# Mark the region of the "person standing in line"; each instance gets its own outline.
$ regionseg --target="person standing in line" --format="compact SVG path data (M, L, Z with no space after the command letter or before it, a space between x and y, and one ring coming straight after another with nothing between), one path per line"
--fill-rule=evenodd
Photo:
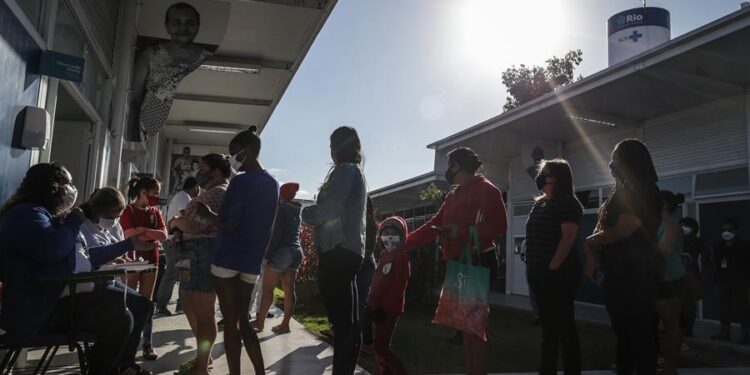
M617 338L617 374L651 375L656 373L657 357L656 339L653 324L658 284L663 276L663 261L658 249L657 233L661 220L661 201L657 184L658 179L649 150L643 143L635 139L628 139L616 144L609 167L615 180L614 190L600 209L598 223L594 233L585 240L585 251L587 258L586 274L593 280L596 270L596 264L599 260L604 277L602 283L606 306Z
M161 279L157 289L156 306L156 313L165 316L170 316L173 314L168 310L167 306L172 296L174 286L177 280L177 273L176 262L179 255L179 234L170 234L167 241L164 242L164 246L166 262L165 272ZM167 222L175 218L182 215L182 211L193 198L197 197L200 192L200 186L194 177L188 177L185 180L180 191L175 194L170 200L167 207ZM182 295L179 293L175 312L178 313L182 310Z
M300 240L300 204L293 201L299 188L299 183L285 183L280 188L280 199L271 240L266 255L266 262L263 273L263 288L261 294L261 303L256 315L256 320L251 323L259 331L263 331L265 320L273 300L275 286L281 281L284 294L284 313L282 323L272 328L273 332L277 334L285 334L290 332L289 324L293 313L296 300L295 284L296 272L302 262L303 256Z
M371 354L374 352L373 346L373 323L366 312L368 295L373 278L376 266L374 251L376 244L376 235L378 227L374 214L374 209L372 200L369 196L367 197L366 218L365 252L364 254L362 267L357 274L357 285L359 294L360 320L360 324L362 328L362 345L361 349L362 353Z
M360 139L355 128L344 126L336 129L330 136L330 153L334 164L319 192L316 204L303 208L301 213L302 221L307 224L315 226L315 242L320 248L319 271L319 288L330 320L333 326L334 338L333 375L351 375L355 370L362 341L359 317L358 294L356 276L362 265L365 244L366 224L366 181L362 170L363 158Z
M209 154L202 157L199 166L199 171L196 178L203 187L203 191L184 208L184 215L172 219L169 223L170 229L177 229L182 233L181 250L177 264L180 268L180 291L183 296L185 314L198 344L195 358L180 368L196 375L206 375L211 360L210 356L217 333L215 317L216 292L211 271L211 264L217 228L210 224L211 220L205 220L195 214L198 203L208 206L213 212L218 211L228 186L232 170L226 157L219 154Z
M167 229L161 213L157 207L160 203L159 195L161 187L159 182L151 177L133 177L128 184L128 196L130 203L123 212L120 221L125 237L129 238L140 231L143 231L145 236L155 241L163 241L167 239ZM159 260L158 248L159 244L155 242L153 250L143 251L136 251L131 258L136 259L141 258L156 267L150 270L130 273L127 276L127 283L130 288L137 289L144 296L152 300L157 277ZM153 349L152 340L153 316L153 305L143 333L143 356L146 361L155 361L159 357Z
M681 307L681 298L684 292L685 284L685 269L682 262L683 244L683 232L678 220L681 215L680 205L684 202L684 196L664 190L660 194L663 204L661 215L661 223L658 233L659 247L665 263L665 270L663 279L659 285L656 306L657 313L664 327L664 339L659 341L661 345L661 352L665 355L666 362L664 370L664 374L677 374L677 364L681 347L680 313Z
M742 327L742 336L739 343L745 345L750 344L750 326L747 315L748 295L748 287L750 275L750 244L738 236L739 225L735 218L727 218L723 221L722 230L722 239L713 246L713 264L715 268L715 277L719 290L721 331L712 339L727 341L731 340L731 325L733 313L739 314Z
M250 324L249 313L254 285L261 271L262 262L271 237L279 198L279 184L260 164L261 139L257 134L257 127L252 126L247 130L239 133L229 142L230 165L241 173L232 178L218 213L210 209L206 204L197 203L196 214L208 222L214 223L218 228L211 268L224 324L224 342L230 375L239 375L241 371L241 351L243 345L251 361L256 374L264 374L264 362L259 340L256 332Z
M507 229L507 217L501 191L482 175L477 172L483 163L472 149L466 148L458 148L448 153L448 168L445 174L446 180L452 185L456 186L446 197L437 214L421 227L407 236L406 250L410 251L428 244L440 238L442 242L443 255L446 260L457 260L460 256L463 246L469 239L469 226L476 226L482 250L478 264L491 270L498 268L494 242L499 236L504 235ZM465 352L467 374L476 375L486 374L488 370L489 344L482 337L462 332Z
M391 347L391 343L399 318L404 311L405 303L405 293L410 275L410 258L403 245L408 234L408 227L404 219L396 216L385 219L380 226L377 237L377 249L380 254L370 293L367 300L367 313L371 318L374 335L374 349L381 374L389 374L402 375L407 373L403 364L393 351Z
M703 259L703 244L700 234L700 228L697 221L691 217L685 217L680 220L684 236L683 242L684 244L683 261L686 272L686 286L682 298L682 305L680 321L683 337L694 337L693 329L697 315L698 303L702 295L702 287L700 263Z
M581 262L575 251L575 243L578 236L582 214L582 206L575 195L571 169L567 161L560 159L542 161L536 180L536 187L543 194L537 197L526 224L526 257L529 282L539 308L542 331L542 351L539 374L546 375L557 375L558 354L562 353L564 375L581 374L580 343L575 318L575 295L582 276Z

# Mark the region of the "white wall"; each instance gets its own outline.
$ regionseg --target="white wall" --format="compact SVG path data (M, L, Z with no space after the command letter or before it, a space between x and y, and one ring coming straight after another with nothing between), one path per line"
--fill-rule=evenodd
M54 125L56 130L51 147L50 161L59 163L65 166L71 174L75 185L79 192L79 201L86 198L93 189L95 181L91 178L86 179L92 169L91 169L88 162L90 133L91 124L88 122L79 122L57 121ZM91 177L95 174L91 173Z

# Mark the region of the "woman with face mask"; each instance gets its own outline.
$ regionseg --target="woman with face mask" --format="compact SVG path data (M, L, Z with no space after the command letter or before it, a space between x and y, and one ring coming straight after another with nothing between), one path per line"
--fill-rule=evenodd
M120 223L126 238L130 238L140 232L145 236L155 241L163 241L167 239L167 229L162 215L157 207L160 203L160 183L152 177L134 177L128 183L128 198L130 203L123 212L120 218ZM159 244L154 241L154 247L146 251L137 251L130 255L133 260L142 259L155 267L149 270L129 273L127 277L127 283L130 288L136 289L145 297L152 299L158 272L159 256ZM144 330L143 356L145 360L152 361L157 359L158 355L154 352L151 339L153 312Z
M78 196L70 174L62 165L42 163L31 166L16 193L0 208L0 271L3 279L2 310L0 326L8 339L30 337L42 331L60 332L70 329L71 313L76 316L77 329L94 334L97 339L88 359L90 374L128 373L133 374L151 374L135 365L135 354L150 301L140 297L128 298L128 310L112 306L122 306L124 289L114 290L108 286L84 286L76 292L74 307L65 285L37 283L38 279L70 276L74 273L90 271L133 249L140 250L153 247L153 242L141 240L138 236L119 242L113 240L102 246L89 246L81 232L89 219L82 210L72 208ZM114 216L114 209L110 206L106 211Z
M211 360L210 356L217 333L215 317L216 292L211 270L214 244L218 231L216 227L206 222L196 214L196 207L200 204L208 206L212 211L218 211L227 189L232 171L227 158L219 154L209 154L202 157L196 178L204 190L185 207L183 215L170 220L169 225L171 229L177 229L182 233L178 265L180 269L180 290L183 296L183 308L197 341L201 343L197 348L196 357L180 368L193 374L200 375L208 374L208 367Z
M571 169L567 161L560 159L541 161L535 184L542 195L537 197L526 224L526 258L529 283L538 304L542 331L542 353L539 374L557 374L558 355L562 354L564 375L581 374L580 344L574 314L574 300L581 277L581 264L575 250L575 245L582 217L582 205L575 196Z
M637 139L628 139L617 144L612 153L612 160L609 165L615 181L615 188L600 210L598 223L594 233L585 240L585 250L587 257L587 275L593 279L597 260L604 275L602 285L605 301L617 339L617 374L627 374L650 375L656 372L657 359L656 340L653 324L658 283L663 279L663 259L659 251L657 232L660 225L662 204L657 185L658 178L648 148Z
M477 172L482 163L478 156L469 148L458 148L448 153L448 168L445 174L446 180L456 187L447 194L442 206L434 217L407 237L406 250L412 250L434 242L438 238L442 241L444 258L448 260L458 260L465 243L469 240L469 226L475 226L478 231L481 248L481 259L475 259L479 265L490 269L490 279L497 277L498 261L495 251L495 239L505 234L507 227L507 217L501 191L482 175ZM463 344L465 348L467 374L486 374L488 370L488 361L489 347L485 337L481 337L463 332Z

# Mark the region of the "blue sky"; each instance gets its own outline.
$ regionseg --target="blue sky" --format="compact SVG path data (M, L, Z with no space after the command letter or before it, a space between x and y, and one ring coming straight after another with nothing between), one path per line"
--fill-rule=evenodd
M295 181L301 184L300 198L311 198L317 190L331 165L328 143L330 131L341 125L355 126L361 134L366 161L364 170L371 190L433 170L434 154L425 145L501 113L506 94L500 78L501 72L512 64L542 64L548 56L559 56L572 49L582 49L584 61L577 71L586 76L607 67L606 19L615 13L642 5L639 0L339 0L263 133L262 163L281 181ZM663 7L670 11L673 38L739 9L739 0L651 0L647 5Z

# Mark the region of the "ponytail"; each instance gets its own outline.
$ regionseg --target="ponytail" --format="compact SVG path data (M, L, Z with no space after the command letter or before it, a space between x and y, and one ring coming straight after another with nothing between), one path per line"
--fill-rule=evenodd
M159 182L155 178L147 176L141 177L135 177L131 178L128 183L127 197L129 202L134 202L138 197L139 193L143 190L151 190L159 188L160 186Z

